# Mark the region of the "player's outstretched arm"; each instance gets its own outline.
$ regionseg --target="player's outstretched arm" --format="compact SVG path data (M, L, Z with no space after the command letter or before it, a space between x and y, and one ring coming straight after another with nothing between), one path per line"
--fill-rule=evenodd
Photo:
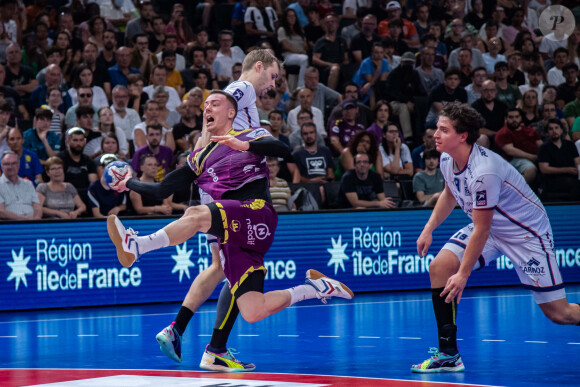
M142 195L145 195L160 200L165 199L186 185L191 184L197 176L189 166L185 166L169 173L161 183L146 183L133 178L129 179L126 183L126 187Z
M221 145L226 145L236 150L243 151L248 151L263 156L269 156L286 158L291 155L289 147L285 144L272 136L265 136L252 141L243 141L231 135L226 135L222 136L212 136L211 141L217 142Z
M432 232L446 219L457 204L449 188L446 183L445 188L436 204L430 217L417 241L417 251L420 256L425 256L427 253L432 241Z

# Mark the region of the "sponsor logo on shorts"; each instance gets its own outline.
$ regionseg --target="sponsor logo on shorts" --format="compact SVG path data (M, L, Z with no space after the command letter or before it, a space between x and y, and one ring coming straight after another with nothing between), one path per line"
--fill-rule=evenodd
M477 191L476 194L476 206L487 206L487 197L485 189L484 191Z
M521 268L524 273L530 275L536 275L543 276L546 274L545 271L545 267L540 266L540 261L533 257L530 260L524 264L521 265Z
M241 226L239 221L235 220L232 220L231 225L230 227L232 231L236 232L239 231Z
M267 225L263 223L258 223L260 224L252 225L251 219L246 219L247 233L247 241L249 245L254 245L256 240L263 240L270 236L271 234Z

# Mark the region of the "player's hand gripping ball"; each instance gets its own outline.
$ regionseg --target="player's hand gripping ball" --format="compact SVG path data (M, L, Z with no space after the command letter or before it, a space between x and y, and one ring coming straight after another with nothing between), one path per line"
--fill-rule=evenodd
M129 173L132 177L133 171L131 167L127 162L121 161L113 161L106 166L104 172L103 176L106 184L113 190L117 190L119 183L125 179Z

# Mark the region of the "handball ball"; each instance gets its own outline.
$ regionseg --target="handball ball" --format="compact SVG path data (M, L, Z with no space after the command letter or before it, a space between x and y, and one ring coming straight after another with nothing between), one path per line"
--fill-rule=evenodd
M106 166L103 174L105 182L110 189L116 190L118 185L120 181L124 180L129 172L133 172L131 166L127 162L121 161L113 161Z

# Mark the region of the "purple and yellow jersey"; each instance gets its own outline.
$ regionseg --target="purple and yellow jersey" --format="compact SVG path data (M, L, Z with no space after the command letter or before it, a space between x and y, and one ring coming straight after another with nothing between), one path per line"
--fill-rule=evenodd
M248 183L263 178L269 179L269 172L266 164L265 157L246 151L235 150L226 145L218 145L215 141L205 147L195 151L188 156L188 164L198 177L195 182L198 187L209 194L215 200L220 200L225 192L236 190ZM262 128L239 130L231 129L227 134L235 137L242 141L252 141L271 135L266 129Z

